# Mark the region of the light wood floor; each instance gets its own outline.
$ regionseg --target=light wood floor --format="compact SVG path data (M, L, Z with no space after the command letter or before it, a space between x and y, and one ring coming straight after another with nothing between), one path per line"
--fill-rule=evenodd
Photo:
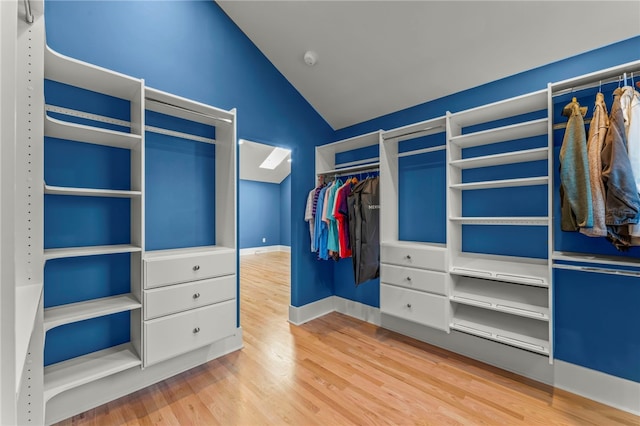
M571 394L546 386L337 313L331 314L298 327L288 323L289 285L289 254L269 253L241 257L241 319L244 335L244 349L62 422L61 425L281 425L285 424L302 425L454 424L517 425L640 425L640 418Z

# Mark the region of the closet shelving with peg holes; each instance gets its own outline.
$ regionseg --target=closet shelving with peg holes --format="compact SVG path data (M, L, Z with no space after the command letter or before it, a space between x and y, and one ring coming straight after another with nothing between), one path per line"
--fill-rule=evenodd
M550 122L548 115L549 96L547 89L456 113L447 113L448 167L448 232L451 314L450 328L544 355L552 355L551 286L548 241L551 230L550 199L550 152L548 138Z
M119 372L141 365L141 255L143 248L143 212L142 195L144 188L143 165L144 148L143 81L61 55L46 46L44 55L45 89L45 111L44 124L45 146L45 270L44 293L45 305L43 323L45 336L44 401L48 401L59 393ZM101 266L103 272L119 282L89 274L81 278L77 268L88 263ZM95 336L105 330L115 326L127 328L115 336ZM87 227L100 227L100 232L89 232ZM114 172L122 177L112 179Z
M381 257L380 307L383 327L389 316L445 331L449 330L449 312L446 235L445 170L446 135L445 116L383 132L381 136Z

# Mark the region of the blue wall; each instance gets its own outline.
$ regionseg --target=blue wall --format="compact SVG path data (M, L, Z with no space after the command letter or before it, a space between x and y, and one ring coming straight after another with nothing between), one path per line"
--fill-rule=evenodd
M239 248L245 248L280 245L281 237L282 214L281 203L281 184L244 180L239 180L239 196L238 200L239 218ZM266 242L262 242L262 237L266 238Z
M333 139L333 131L329 126L213 1L122 1L114 2L92 1L45 1L47 43L55 50L63 54L143 79L148 86L226 109L238 108L238 137L292 149L291 214L293 218L303 218L307 193L313 185L314 147ZM297 307L332 295L333 269L319 265L307 248L308 228L304 220L293 220L291 224L292 270L291 304Z

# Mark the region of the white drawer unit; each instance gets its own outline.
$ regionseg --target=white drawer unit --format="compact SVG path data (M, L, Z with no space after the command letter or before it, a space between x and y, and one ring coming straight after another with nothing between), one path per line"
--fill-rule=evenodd
M144 359L147 366L193 350L234 334L236 330L236 299L227 301L147 321L144 322L145 344Z
M417 290L443 295L447 295L446 274L443 272L439 272L421 269L383 264L381 266L381 282L383 283L395 285Z
M450 304L448 298L438 295L426 293L405 288L381 284L380 310L383 314L387 314L441 330L449 331L449 314Z
M391 244L385 244L381 245L380 259L382 263L386 263L401 266L406 266L445 272L447 270L446 261L446 248L422 244L412 244L395 243Z
M235 299L237 290L236 285L236 274L222 277L192 282L173 285L144 291L144 316L145 320L156 318L162 316L200 307L227 300Z
M144 274L145 288L153 288L173 284L199 280L232 274L236 273L236 257L235 250L231 249L220 248L214 250L192 251L183 252L176 250L159 251L152 254L146 253L144 264Z

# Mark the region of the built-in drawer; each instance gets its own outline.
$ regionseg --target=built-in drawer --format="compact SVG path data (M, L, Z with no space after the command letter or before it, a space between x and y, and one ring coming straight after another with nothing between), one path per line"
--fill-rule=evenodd
M380 257L381 263L386 263L395 265L434 270L443 272L447 271L446 258L446 248L442 247L414 244L383 244L381 247Z
M145 319L150 319L212 304L218 302L236 298L236 275L227 275L227 276L192 282L172 285L144 291L144 313Z
M235 274L236 270L236 257L235 250L229 249L221 250L202 252L190 252L186 254L169 254L165 256L159 256L155 255L149 258L145 258L144 265L144 270L145 288L152 288L172 284L205 279L220 276Z
M381 313L398 317L427 326L442 330L449 331L449 316L450 302L446 297L389 285L380 284L380 307Z
M397 266L385 264L381 264L381 273L380 278L382 283L391 284L422 291L444 295L447 295L446 279L447 273L414 268Z
M150 365L193 350L232 335L236 330L236 299L215 304L175 314L144 322L144 351L145 365Z

